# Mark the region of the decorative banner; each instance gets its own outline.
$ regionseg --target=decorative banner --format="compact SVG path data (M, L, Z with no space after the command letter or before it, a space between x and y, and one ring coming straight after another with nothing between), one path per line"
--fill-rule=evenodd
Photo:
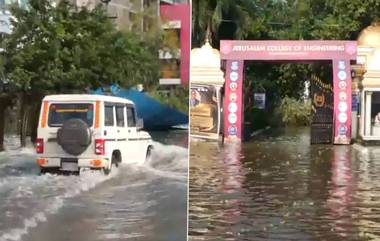
M265 109L266 97L265 93L254 93L254 107L260 109Z
M334 58L333 63L333 67L334 95L334 144L350 144L351 140L351 118L352 106L351 99L352 95L351 84L351 68L350 61L345 59L335 60Z
M220 116L219 91L215 86L211 85L191 85L190 96L190 132L192 136L204 137L206 138L217 139L219 138L220 124Z
M357 45L356 41L283 41L279 40L261 41L241 41L221 40L221 59L238 60L320 60L345 59L356 60L357 49Z
M243 77L244 61L240 60L227 60L226 67L225 97L224 98L224 134L226 139L235 139L241 140L242 136L242 127L243 113L242 109L243 89Z

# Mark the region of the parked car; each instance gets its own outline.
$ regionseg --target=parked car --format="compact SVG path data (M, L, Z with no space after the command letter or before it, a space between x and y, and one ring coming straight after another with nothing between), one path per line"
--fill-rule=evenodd
M142 130L143 126L142 120L137 118L134 103L127 99L109 96L97 95L51 95L45 97L42 103L37 134L36 151L38 155L37 162L41 169L41 173L60 171L75 172L79 173L81 168L101 169L108 176L113 166L118 167L121 162L126 163L143 163L150 158L153 147L151 137L148 133Z

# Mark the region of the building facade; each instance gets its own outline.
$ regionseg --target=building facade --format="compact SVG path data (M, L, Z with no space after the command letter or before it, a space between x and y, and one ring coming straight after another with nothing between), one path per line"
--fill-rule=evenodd
M357 65L353 68L359 78L356 78L353 84L353 94L356 100L353 99L353 109L355 108L357 114L352 118L357 120L358 126L356 133L359 139L365 141L380 141L380 23L375 23L363 30L359 36L358 41L358 54Z
M116 25L118 29L123 30L131 30L142 31L146 30L146 26L150 19L151 18L158 17L158 0L111 0L107 1L95 0L72 0L75 5L85 7L92 8L99 4L104 4L107 9L108 14L110 18L114 19Z

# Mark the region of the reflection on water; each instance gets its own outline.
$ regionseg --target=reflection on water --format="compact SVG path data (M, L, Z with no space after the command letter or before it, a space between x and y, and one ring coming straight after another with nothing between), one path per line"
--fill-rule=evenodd
M358 151L351 146L309 145L310 137L308 128L273 131L250 142L242 144L227 144L223 146L207 142L191 142L190 148L189 233L189 240L369 240L380 239L380 151L373 147L365 151Z

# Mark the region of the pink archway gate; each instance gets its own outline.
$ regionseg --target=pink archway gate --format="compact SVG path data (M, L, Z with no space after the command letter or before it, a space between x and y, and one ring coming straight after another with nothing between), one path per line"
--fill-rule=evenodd
M351 140L351 102L352 98L351 81L351 60L356 60L357 54L357 45L356 41L258 41L240 41L222 40L220 46L220 53L221 59L226 61L224 111L224 134L226 139L232 139L241 140L243 129L243 83L244 61L249 60L276 61L328 61L332 61L333 73L334 106L333 123L334 128L333 133L333 144L350 144Z

